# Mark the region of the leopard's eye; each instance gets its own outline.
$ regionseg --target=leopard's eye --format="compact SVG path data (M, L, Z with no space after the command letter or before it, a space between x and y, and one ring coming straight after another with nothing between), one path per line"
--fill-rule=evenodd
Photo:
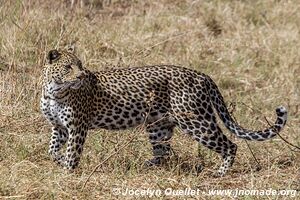
M66 65L65 68L69 70L73 68L72 67L71 65Z

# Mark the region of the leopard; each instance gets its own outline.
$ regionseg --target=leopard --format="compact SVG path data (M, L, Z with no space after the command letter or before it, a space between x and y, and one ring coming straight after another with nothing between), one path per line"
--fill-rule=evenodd
M284 127L287 121L287 109L281 105L275 109L277 117L275 123L269 124L267 128L257 131L244 128L236 122L226 105L225 101L219 89L211 77L196 70L185 67L173 65L157 65L134 67L118 67L97 71L90 70L82 64L81 60L74 51L66 49L54 49L49 51L43 69L43 77L42 92L40 104L41 111L52 127L52 132L49 147L49 153L52 160L68 171L73 171L78 167L88 131L93 129L122 130L136 127L143 124L145 132L151 145L153 157L145 162L149 166L160 166L172 153L171 144L174 128L178 128L180 132L191 137L195 141L220 155L223 162L216 172L216 176L224 176L233 165L237 150L237 145L227 138L218 124L217 115L231 133L240 138L252 141L263 141L275 137ZM61 152L66 143L65 153ZM250 121L255 116L249 116Z

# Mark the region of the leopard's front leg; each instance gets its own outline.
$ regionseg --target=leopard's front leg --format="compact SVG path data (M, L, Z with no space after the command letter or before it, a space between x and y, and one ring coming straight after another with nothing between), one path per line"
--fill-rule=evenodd
M52 159L57 163L62 166L64 165L65 157L60 152L60 150L67 140L69 135L67 129L63 127L59 126L56 126L52 128L52 134L51 139L49 145L49 151L48 151Z
M87 125L86 127L83 123L80 127L76 127L72 125L68 127L69 136L67 144L67 148L65 156L66 156L65 161L64 168L69 170L73 170L74 169L78 166L80 159L81 154L83 150L83 146L86 138L87 132Z

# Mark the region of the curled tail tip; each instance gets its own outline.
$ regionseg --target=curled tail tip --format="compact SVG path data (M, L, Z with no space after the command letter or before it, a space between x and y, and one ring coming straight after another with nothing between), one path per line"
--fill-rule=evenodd
M276 113L279 117L283 117L287 115L287 110L284 106L280 106L276 108Z
M276 108L277 119L275 125L279 132L285 125L287 120L287 110L284 106L280 106Z

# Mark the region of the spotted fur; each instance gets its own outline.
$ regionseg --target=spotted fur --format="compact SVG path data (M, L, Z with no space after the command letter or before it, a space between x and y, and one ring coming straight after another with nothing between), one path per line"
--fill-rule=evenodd
M183 133L188 134L198 142L218 153L222 156L223 162L217 173L221 176L225 174L233 163L236 154L237 146L223 134L217 123L214 109L227 128L238 137L249 140L263 141L274 137L285 126L287 119L287 110L281 106L276 109L277 119L274 125L262 131L255 131L244 129L232 119L221 94L213 80L208 76L202 73L182 67L162 65L158 66L148 66L133 68L114 69L107 71L92 72L82 66L81 61L71 52L66 51L50 50L48 57L48 62L44 68L44 76L43 91L41 99L41 110L53 127L49 150L51 157L58 163L67 169L75 169L79 162L88 130L99 128L113 130L125 129L146 123L146 130L149 134L149 139L153 147L154 158L146 162L151 165L160 164L162 159L170 155L170 140L173 134L174 127L179 127ZM60 153L60 149L67 142L67 149L64 155Z

